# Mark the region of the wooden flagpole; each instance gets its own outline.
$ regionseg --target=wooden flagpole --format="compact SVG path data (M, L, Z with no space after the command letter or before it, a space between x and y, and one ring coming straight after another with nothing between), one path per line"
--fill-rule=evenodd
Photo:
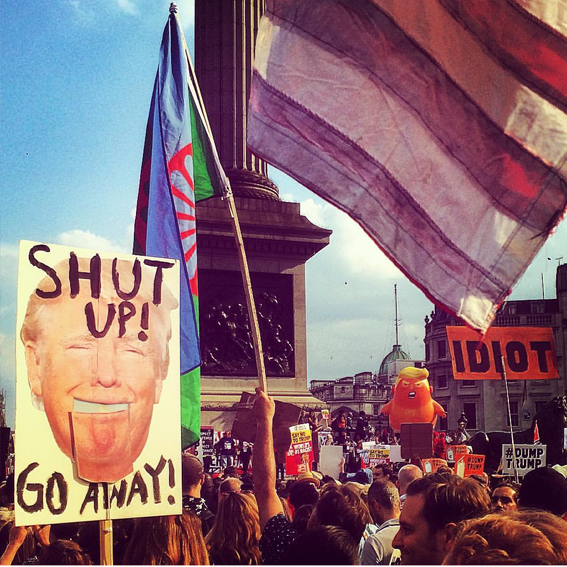
M113 556L113 534L112 521L110 517L110 502L108 502L106 513L106 520L99 520L99 539L100 561L100 565L114 565ZM109 486L105 483L107 488Z
M505 367L504 357L501 355L502 377L504 381L507 404L507 408L511 438L511 443L513 455L512 456L512 460L514 469L514 473L515 481L519 483L519 479L517 463L515 447L515 441L513 427L511 419L511 410L509 393L508 384Z
M253 342L259 385L262 390L267 393L267 381L260 332L246 254L236 207L229 179L224 172L217 153L212 132L188 49L184 36L183 37L186 58L190 76L189 88L197 107L201 119L208 137L213 154L215 167L219 176L223 183L224 193L223 200L226 200L231 218L243 283Z

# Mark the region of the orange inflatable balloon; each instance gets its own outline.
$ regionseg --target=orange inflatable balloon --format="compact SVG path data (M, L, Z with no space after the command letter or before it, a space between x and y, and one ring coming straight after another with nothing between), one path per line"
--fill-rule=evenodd
M407 367L401 370L393 387L393 399L383 407L381 413L389 416L391 426L396 432L400 431L402 423L431 423L434 427L438 416L445 417L446 413L443 409L431 396L433 390L428 381L429 372L426 368Z

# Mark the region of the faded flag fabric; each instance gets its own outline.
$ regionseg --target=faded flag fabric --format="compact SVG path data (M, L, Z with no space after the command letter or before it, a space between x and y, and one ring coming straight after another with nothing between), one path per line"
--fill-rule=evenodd
M248 119L248 144L251 150L344 211L357 221L393 262L434 301L473 327L485 333L502 303L564 214L567 203L567 12L559 10L560 1L510 0L316 0L266 0L266 10L259 27Z

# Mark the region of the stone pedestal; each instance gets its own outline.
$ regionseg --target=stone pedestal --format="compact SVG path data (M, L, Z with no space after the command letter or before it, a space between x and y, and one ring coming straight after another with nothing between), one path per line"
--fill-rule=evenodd
M305 311L305 262L328 244L331 231L317 227L299 212L299 204L259 199L237 198L236 203L244 239L262 336L268 380L269 393L277 399L303 406L317 407L321 404L307 390L306 320ZM198 204L197 210L200 317L202 344L202 423L218 430L230 428L235 414L234 404L238 402L242 391L253 392L258 382L246 316L241 315L245 308L243 286L230 218L226 204L218 198Z
M231 183L241 224L260 324L270 394L282 401L313 407L322 405L307 390L306 324L305 317L305 262L328 244L331 231L319 228L300 214L299 204L280 202L277 186L267 177L267 164L247 150L246 142L246 118L252 72L255 40L264 0L195 0L195 61L196 73L222 165ZM218 430L230 429L242 391L254 392L258 382L246 311L242 280L228 208L219 198L197 204L197 231L202 367L202 423Z

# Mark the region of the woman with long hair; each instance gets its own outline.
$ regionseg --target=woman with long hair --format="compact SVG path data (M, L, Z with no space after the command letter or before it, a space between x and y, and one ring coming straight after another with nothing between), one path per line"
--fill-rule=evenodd
M254 496L237 492L229 492L219 494L217 514L212 528L205 539L212 564L219 565L256 565L261 563L261 554L259 548L259 541L261 536L258 507Z
M123 561L123 565L209 565L209 560L199 518L192 512L185 511L182 515L142 518L136 519L136 525Z

